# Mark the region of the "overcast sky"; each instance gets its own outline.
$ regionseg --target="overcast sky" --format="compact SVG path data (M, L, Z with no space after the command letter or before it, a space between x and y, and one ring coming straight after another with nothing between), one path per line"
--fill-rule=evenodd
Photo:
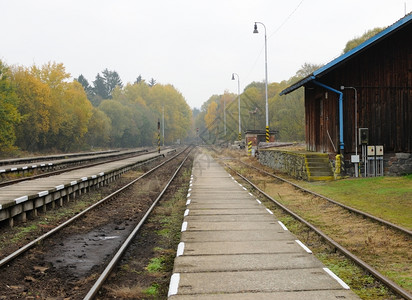
M96 75L106 68L117 71L124 83L133 82L140 73L146 81L153 78L160 84L171 84L182 93L190 106L198 108L214 94L222 94L227 90L237 94L237 81L231 81L231 73L239 74L241 90L252 81L263 81L265 77L264 68L264 28L258 24L259 34L253 34L254 21L263 22L267 28L268 46L268 82L277 82L291 78L304 62L323 64L340 55L347 41L373 28L391 25L402 17L412 10L412 0L206 0L4 0L0 0L0 18L2 26L0 40L0 59L10 65L16 64L25 66L42 65L50 61L64 64L68 73L77 78L82 73L91 84Z

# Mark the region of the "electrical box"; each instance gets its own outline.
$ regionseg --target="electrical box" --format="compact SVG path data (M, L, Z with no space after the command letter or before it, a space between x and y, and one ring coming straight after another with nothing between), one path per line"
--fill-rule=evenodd
M359 144L363 145L364 144L368 144L368 128L359 128Z
M383 156L384 152L383 150L383 146L379 145L381 146L376 146L376 155L379 156Z
M359 163L360 161L360 156L358 155L351 155L351 162L354 163Z
M374 156L376 155L375 152L376 154L375 150L375 146L367 146L367 156Z

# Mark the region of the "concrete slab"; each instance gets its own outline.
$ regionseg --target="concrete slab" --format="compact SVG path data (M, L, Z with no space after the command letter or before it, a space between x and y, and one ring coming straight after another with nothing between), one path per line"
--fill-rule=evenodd
M239 214L243 215L247 214L252 215L264 215L269 213L264 211L266 210L261 208L257 208L255 209L235 209L237 210L229 209L222 209L218 210L208 209L202 209L194 210L192 211L192 215L228 215Z
M228 201L223 202L219 203L208 203L202 202L204 203L198 203L192 202L190 205L190 209L210 209L208 208L215 209L241 209L258 208L259 206L258 202L253 202L249 200L243 201L245 200L241 201L237 200L239 201L234 201L234 203L228 203Z
M241 241L219 242L197 242L195 243L191 242L185 243L184 255L201 255L242 254L276 253L306 253L305 250L294 241L284 240L270 240L268 241Z
M277 231L269 230L264 231L262 230L256 230L234 231L188 231L182 232L181 237L181 241L186 242L207 242L212 241L219 242L224 241L228 242L237 241L250 241L248 242L256 241L279 240L294 240L297 238L288 231L282 229Z
M194 210L189 209L189 215L184 220L188 222L194 221L201 222L272 222L275 220L274 216L267 213L256 215L233 214L229 215L203 215L195 214Z
M255 230L273 230L277 231L281 229L280 225L274 220L271 222L264 222L266 223L258 222L204 222L192 221L187 223L188 225L187 230L190 231L192 230L197 231L217 231L215 230L224 231L241 231L248 230L246 231Z
M274 254L242 254L238 255L200 256L191 256L185 255L177 257L175 260L174 273L180 273L208 272L229 271L242 271L265 270L290 269L317 268L322 268L323 266L313 255L296 253L278 253Z
M181 273L178 291L179 294L230 293L260 292L299 291L314 291L332 289L342 289L341 285L331 277L321 268L309 268L311 269L287 270L276 270L276 272L266 270L260 271L217 272L214 272L212 277L209 272L189 273Z
M169 299L174 300L253 300L257 299L262 300L294 300L298 299L311 300L334 300L339 299L352 300L359 299L352 291L342 290L329 290L325 291L306 291L276 292L274 293L270 292L266 293L264 292L242 293L233 293L207 294L178 295L170 296Z

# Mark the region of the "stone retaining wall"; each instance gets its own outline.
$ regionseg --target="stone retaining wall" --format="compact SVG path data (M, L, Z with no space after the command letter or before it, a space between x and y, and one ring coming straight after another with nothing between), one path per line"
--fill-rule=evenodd
M305 163L305 156L302 154L286 151L276 150L270 149L272 150L259 150L259 155L258 159L261 164L268 166L275 170L285 173L295 178L304 180L308 180L308 176Z

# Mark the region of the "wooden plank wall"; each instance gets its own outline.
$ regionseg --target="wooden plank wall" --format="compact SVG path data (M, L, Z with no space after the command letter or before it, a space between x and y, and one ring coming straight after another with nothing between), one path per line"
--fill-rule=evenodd
M412 152L412 39L412 23L405 28L393 34L378 44L354 56L345 63L319 78L320 82L339 90L341 85L356 87L358 94L358 128L362 127L369 128L369 145L384 145L385 152ZM336 152L333 147L328 136L328 131L336 149L339 149L339 135L338 98L337 94L312 84L306 84L305 92L306 139L308 150L332 153ZM344 89L344 133L345 153L355 153L354 128L355 111L354 108L355 98L353 89Z

